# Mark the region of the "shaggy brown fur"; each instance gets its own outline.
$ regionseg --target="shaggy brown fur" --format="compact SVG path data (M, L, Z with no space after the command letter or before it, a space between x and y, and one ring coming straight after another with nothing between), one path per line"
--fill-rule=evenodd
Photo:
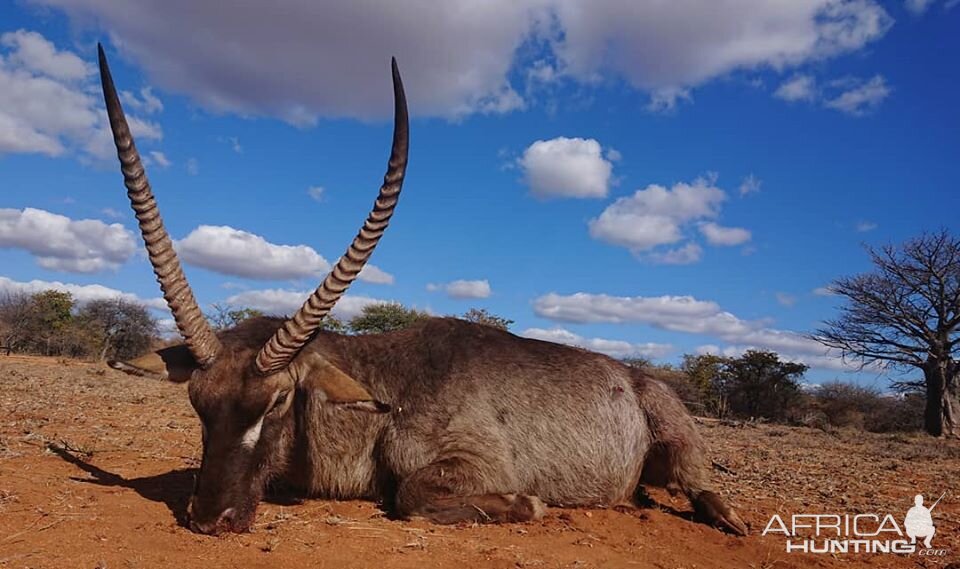
M497 329L448 318L426 320L408 329L383 335L347 336L320 332L288 369L265 378L252 373L252 357L282 321L261 317L220 335L225 350L212 367L190 373L190 398L204 426L204 457L190 513L194 529L208 533L248 529L267 481L280 478L311 496L381 499L398 517L423 516L439 523L527 521L543 516L544 503L559 506L609 506L633 501L641 483L675 487L686 494L704 521L742 535L747 527L708 485L703 444L687 411L668 387L608 357L579 349L519 337Z

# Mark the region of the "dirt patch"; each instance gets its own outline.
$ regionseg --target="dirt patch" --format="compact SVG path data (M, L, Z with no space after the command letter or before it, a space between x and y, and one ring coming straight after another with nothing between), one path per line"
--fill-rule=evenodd
M0 567L113 569L223 567L263 568L292 567L489 567L493 568L556 567L753 568L862 567L960 567L960 508L957 475L960 470L960 443L909 435L874 435L857 432L825 432L776 426L701 424L715 461L714 480L752 528L751 536L737 539L691 521L686 501L653 490L653 506L632 511L552 509L541 523L452 527L386 519L375 503L274 498L261 506L253 533L215 538L193 534L181 525L199 458L199 427L182 386L129 377L101 366L43 358L0 357ZM872 554L805 555L785 552L783 536L759 534L774 513L788 519L793 513L892 513L899 523L917 492L934 497L949 493L933 513L937 528L935 547L949 551L945 558Z

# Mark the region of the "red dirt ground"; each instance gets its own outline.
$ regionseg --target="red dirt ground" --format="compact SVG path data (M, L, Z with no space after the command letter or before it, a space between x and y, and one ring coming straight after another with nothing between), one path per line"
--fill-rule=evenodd
M199 427L182 386L129 377L99 365L42 358L0 356L0 567L74 569L358 567L584 568L593 567L715 568L894 567L960 567L960 504L957 500L960 442L931 440L920 435L873 435L856 432L830 432L777 426L701 424L715 462L714 480L752 528L751 536L739 539L690 521L686 502L659 491L651 492L657 504L634 511L552 509L542 522L496 526L435 526L422 521L390 521L374 503L276 499L260 506L254 533L213 538L194 534L180 525L198 461ZM916 492L935 497L946 491L948 495L933 513L937 529L934 546L948 551L943 557L860 554L807 555L785 552L783 535L759 535L773 514L816 513L891 513L900 523Z

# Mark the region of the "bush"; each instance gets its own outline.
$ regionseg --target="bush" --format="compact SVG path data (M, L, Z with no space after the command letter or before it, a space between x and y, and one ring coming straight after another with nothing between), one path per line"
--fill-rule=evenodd
M461 319L472 322L497 328L506 331L515 321L490 313L485 309L472 308L462 315Z
M384 333L408 327L429 316L427 313L405 307L398 303L380 303L365 306L360 315L350 320L349 327L352 332L359 334Z
M924 403L922 395L916 392L898 395L880 393L878 390L836 381L824 384L810 394L810 406L813 412L820 414L827 426L837 428L852 428L882 433L919 430L922 426L922 420Z
M7 295L0 300L0 342L16 351L41 355L103 359L107 357L127 358L139 355L148 349L157 336L156 323L145 307L122 299L113 299L93 301L78 307L69 293L47 289L32 295L18 294Z

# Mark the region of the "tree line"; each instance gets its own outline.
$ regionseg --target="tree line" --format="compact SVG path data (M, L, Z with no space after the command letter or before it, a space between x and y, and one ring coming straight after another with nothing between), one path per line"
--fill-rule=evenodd
M736 421L764 421L823 429L853 428L873 432L915 431L922 428L923 394L916 388L904 386L897 390L885 393L877 389L835 380L822 384L808 384L803 379L809 367L800 363L784 361L773 351L749 350L737 357L707 354L683 356L679 366L654 364L642 358L625 360L628 365L642 369L649 375L671 386L691 412L697 416Z
M0 296L0 345L17 352L43 355L103 360L132 358L145 353L159 338L157 321L142 304L119 298L101 299L79 304L68 291L46 290L34 294L10 293Z
M828 289L842 304L839 315L808 336L863 368L901 374L893 386L899 395L890 398L875 391L843 383L828 384L816 390L803 390L802 378L807 366L781 360L774 352L750 351L736 358L707 355L686 355L678 368L651 366L649 362L631 361L670 382L694 412L718 417L757 418L788 422L821 423L837 426L858 425L873 431L915 426L918 420L930 435L960 437L960 240L945 230L921 235L902 244L867 249L874 268L870 272L838 279ZM122 299L98 300L78 305L69 293L50 290L30 295L12 293L0 298L0 345L16 351L55 356L122 359L139 355L158 341L157 323L144 306ZM367 305L359 315L346 321L328 315L323 328L334 332L358 334L381 333L408 327L428 314L395 303ZM216 329L224 329L263 313L250 308L215 305L207 316ZM458 317L507 330L513 321L480 309L472 309ZM908 375L919 371L922 378Z

